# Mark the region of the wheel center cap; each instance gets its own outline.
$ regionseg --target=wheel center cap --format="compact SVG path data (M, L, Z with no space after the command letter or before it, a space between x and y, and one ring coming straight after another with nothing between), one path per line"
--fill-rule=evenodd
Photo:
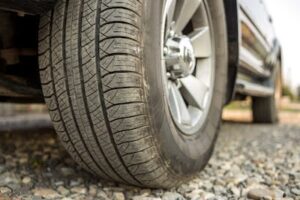
M167 52L165 53L165 57L172 60L172 62L167 63L167 68L173 77L174 78L182 78L188 76L193 73L194 70L196 65L196 61L193 47L190 39L186 36L182 36L178 37L173 37L168 39L166 43Z

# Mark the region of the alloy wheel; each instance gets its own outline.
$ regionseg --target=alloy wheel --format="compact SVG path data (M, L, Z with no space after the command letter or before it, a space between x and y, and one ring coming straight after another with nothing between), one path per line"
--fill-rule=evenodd
M163 61L167 95L167 100L169 105L169 109L174 122L181 131L186 135L193 135L199 131L203 125L207 117L211 103L213 92L215 76L214 53L214 47L213 32L209 13L205 0L167 0L165 4L163 14L164 20L162 29L163 31Z

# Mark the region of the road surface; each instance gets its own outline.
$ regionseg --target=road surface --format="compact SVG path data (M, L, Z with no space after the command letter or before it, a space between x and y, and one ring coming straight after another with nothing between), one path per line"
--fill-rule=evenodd
M215 152L208 166L194 180L179 187L168 190L157 189L153 190L121 185L95 178L82 170L75 164L58 142L53 129L31 130L22 130L11 132L1 132L0 137L0 200L13 199L79 199L122 200L126 199L141 200L179 200L189 199L193 200L212 199L244 199L248 196L254 199L266 198L289 199L300 199L300 122L295 124L295 115L289 124L287 119L284 123L277 125L254 125L247 122L247 118L239 120L239 116L235 112L231 116L227 113L227 117L230 121L224 121L221 129Z

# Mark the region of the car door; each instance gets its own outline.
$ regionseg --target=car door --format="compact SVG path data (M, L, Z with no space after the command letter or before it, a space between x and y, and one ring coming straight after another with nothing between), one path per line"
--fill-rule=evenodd
M240 13L241 35L240 60L240 66L242 67L242 71L249 71L257 76L262 77L266 77L270 76L270 71L266 68L265 64L265 60L272 50L275 37L274 31L272 25L272 21L270 16L263 1L261 0L239 0Z

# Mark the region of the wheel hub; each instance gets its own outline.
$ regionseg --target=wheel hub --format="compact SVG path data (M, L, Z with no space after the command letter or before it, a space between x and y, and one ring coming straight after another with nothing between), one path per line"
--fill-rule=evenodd
M184 1L166 0L165 9L163 13L162 33L161 38L162 55L163 73L165 76L165 91L170 113L173 121L182 134L190 136L198 133L201 128L206 121L211 103L213 92L215 76L214 77L215 68L213 58L214 58L213 45L213 32L211 32L211 21L207 6L206 1L182 0Z
M186 36L175 36L170 38L169 38L166 43L165 51L165 55L167 67L167 71L171 74L172 79L182 78L186 77L193 73L194 70L196 65L196 60L193 47L190 39Z

